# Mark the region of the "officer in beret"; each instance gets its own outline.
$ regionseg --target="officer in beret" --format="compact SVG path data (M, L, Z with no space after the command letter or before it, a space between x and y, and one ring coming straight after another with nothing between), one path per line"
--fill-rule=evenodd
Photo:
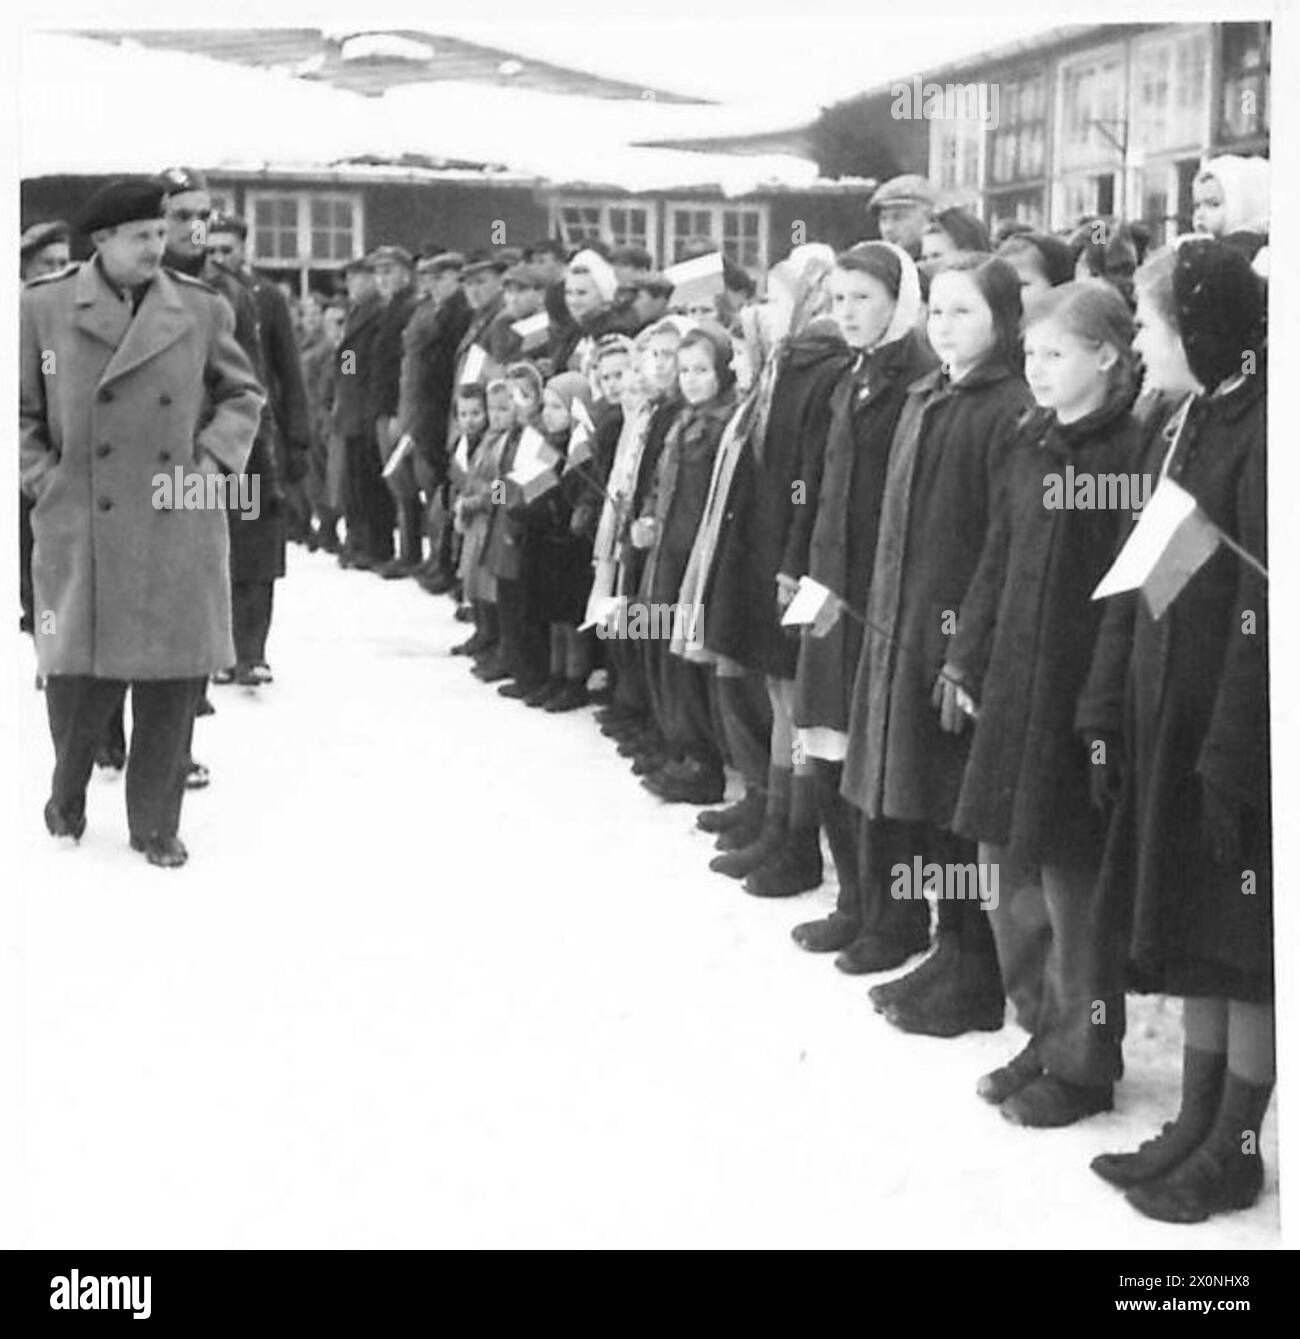
M933 215L936 203L935 191L926 178L915 174L903 174L884 182L871 197L868 207L876 219L881 238L907 251L914 260L919 260L923 235Z
M194 718L207 675L232 658L227 517L205 501L216 491L204 482L213 475L239 475L247 463L265 399L251 363L235 339L233 313L215 289L162 267L167 235L162 186L155 180L126 179L103 186L87 203L77 223L96 249L92 260L27 285L20 298L20 454L22 487L33 500L35 637L56 760L45 820L51 835L79 839L84 830L86 790L98 744L130 685L134 726L125 776L130 843L157 866L176 867L188 858L177 832ZM159 487L177 472L200 485L181 496Z

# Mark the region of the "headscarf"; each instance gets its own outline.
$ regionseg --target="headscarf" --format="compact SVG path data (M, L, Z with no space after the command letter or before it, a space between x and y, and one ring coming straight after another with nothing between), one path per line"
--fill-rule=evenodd
M876 347L881 347L901 339L917 327L920 318L922 306L919 276L915 262L907 252L893 243L881 240L873 240L857 244L838 258L837 264L842 268L870 273L884 285L895 298L894 312Z
M1205 160L1197 174L1197 181L1212 177L1220 183L1224 198L1224 233L1246 230L1268 234L1270 203L1270 165L1268 160L1257 157L1245 157L1228 154Z
M572 416L574 399L581 400L584 408L590 411L592 402L591 388L587 379L582 373L565 371L552 377L545 383L545 390L557 396Z
M701 321L689 333L689 337L694 343L704 338L713 348L713 361L718 383L718 396L725 396L735 384L735 374L731 365L734 354L734 348L731 338L721 326L711 321Z
M1179 332L1191 371L1209 393L1243 371L1243 353L1262 349L1265 312L1263 285L1242 253L1216 239L1196 236L1183 239L1178 245L1172 281L1173 297Z
M577 253L569 263L570 271L588 274L594 281L602 299L607 303L612 303L616 295L618 287L617 275L611 264L594 250L586 249Z

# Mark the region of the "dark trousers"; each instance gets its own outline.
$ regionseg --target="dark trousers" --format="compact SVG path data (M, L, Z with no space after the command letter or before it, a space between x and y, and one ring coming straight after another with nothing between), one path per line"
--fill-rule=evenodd
M714 671L712 666L689 662L671 653L669 641L664 638L649 638L645 640L651 701L657 722L674 756L698 761L717 769L722 768L722 757L716 739L711 697L711 687Z
M346 476L347 483L346 516L349 542L353 550L380 561L393 558L393 531L395 523L395 505L382 475L377 445L373 433L347 436L345 444L347 469Z
M531 616L523 581L498 579L498 614L501 652L505 665L516 680L526 683L539 683L547 679L549 660L549 636L547 630Z
M650 710L643 659L637 643L624 639L613 637L602 641L614 679L614 700L621 708L641 714L648 714Z
M76 675L50 675L46 681L47 710L56 759L50 794L55 806L65 818L76 822L84 813L87 785L93 769L95 754L122 702L128 685L132 691L132 733L126 768L126 798L130 835L140 838L177 835L196 709L204 690L206 678L124 681Z
M1125 1021L1123 981L1124 947L1108 926L1098 894L1098 869L1093 865L1036 865L1014 857L1006 847L980 844L979 860L997 871L999 896L990 918L1005 987L1021 1025L1033 1035L1039 1059L1047 1071L1070 1083L1103 1087L1117 1080Z
M273 612L274 581L237 581L232 583L232 630L237 663L250 665L265 664L265 649Z
M883 817L872 819L862 814L860 821L859 867L862 882L859 909L861 932L889 942L908 945L925 941L929 933L930 913L928 902L921 898L912 900L893 897L896 870L899 865L911 871L916 855L925 863L965 863L976 858L973 846L946 830L925 823L902 821Z

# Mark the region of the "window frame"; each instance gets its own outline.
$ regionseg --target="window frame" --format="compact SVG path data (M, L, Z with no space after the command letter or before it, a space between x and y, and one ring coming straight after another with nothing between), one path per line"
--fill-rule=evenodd
M766 201L704 201L686 198L674 199L664 201L664 234L663 253L665 266L676 264L676 248L679 240L676 228L676 213L681 210L710 215L710 239L725 256L725 216L730 212L741 216L752 215L757 219L756 243L758 255L754 265L747 265L733 257L733 261L753 276L764 274L768 266L770 226L770 204ZM744 241L743 226L739 238Z
M313 270L341 270L350 260L364 256L365 201L363 192L332 189L299 189L257 188L245 192L245 216L249 227L247 257L250 266L295 270L304 275ZM316 257L312 250L312 202L325 199L349 203L352 215L351 256L342 257ZM281 201L292 198L296 203L296 234L298 254L292 258L261 255L257 248L257 206L263 201Z

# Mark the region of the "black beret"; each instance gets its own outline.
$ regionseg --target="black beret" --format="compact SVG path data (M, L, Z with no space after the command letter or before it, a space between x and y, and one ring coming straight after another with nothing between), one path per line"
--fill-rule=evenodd
M77 217L77 228L84 234L138 220L158 219L163 217L164 186L158 179L144 178L128 178L113 181L98 189L83 206Z
M70 236L69 224L61 220L49 220L33 224L23 232L20 242L20 258L24 260L55 242L68 241Z

